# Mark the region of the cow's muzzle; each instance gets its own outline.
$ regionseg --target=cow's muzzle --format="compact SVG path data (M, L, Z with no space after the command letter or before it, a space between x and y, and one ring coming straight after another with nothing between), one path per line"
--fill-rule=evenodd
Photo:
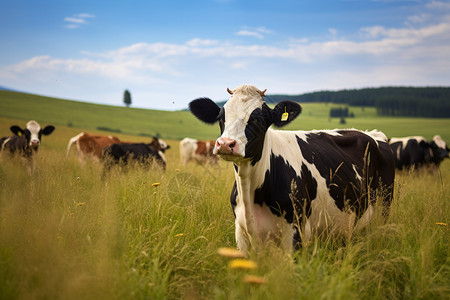
M34 140L30 141L30 146L35 148L39 146L40 145L40 141L38 140Z
M238 145L236 140L224 137L221 137L216 140L215 146L213 152L213 154L218 155L239 155L238 152Z

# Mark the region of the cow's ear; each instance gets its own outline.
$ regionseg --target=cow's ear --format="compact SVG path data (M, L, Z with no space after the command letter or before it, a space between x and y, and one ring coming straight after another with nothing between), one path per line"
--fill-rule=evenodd
M220 108L215 102L208 98L199 98L194 100L189 103L189 108L192 114L202 121L208 124L213 124L218 121L218 117L220 110Z
M10 127L11 132L18 136L21 136L23 134L23 130L18 126L15 125Z
M289 101L285 100L287 101L282 101L278 103L272 111L272 115L273 123L275 126L280 127L284 126L288 124L292 121L300 114L302 110L301 106L297 103L292 101Z
M42 132L45 136L46 135L50 135L55 129L55 127L51 125L47 126L42 130Z

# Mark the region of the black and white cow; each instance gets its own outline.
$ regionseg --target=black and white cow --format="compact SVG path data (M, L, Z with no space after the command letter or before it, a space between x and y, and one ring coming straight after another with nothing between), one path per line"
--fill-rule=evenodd
M11 132L15 134L11 136L0 138L0 148L2 152L8 152L12 155L18 154L27 161L28 165L28 169L30 173L33 173L35 168L34 154L37 152L41 142L42 135L50 135L54 131L55 127L51 125L47 126L43 129L41 127L36 121L30 120L26 125L25 130L16 125L10 127Z
M450 149L448 147L445 142L439 135L435 135L430 143L431 148L433 154L431 160L433 164L439 167L440 163L446 158L449 158Z
M243 85L233 91L227 90L232 96L221 109L209 98L200 98L192 101L189 105L190 111L200 120L209 124L219 122L221 133L215 144L214 153L234 164L235 180L230 199L235 216L236 240L239 249L246 252L268 240L273 240L284 249L289 250L310 239L312 233L319 234L325 231L337 234L351 234L352 230L367 225L373 215L373 205L376 199L374 191L382 191L383 205L389 207L393 190L394 174L394 159L385 135L379 131L365 132L354 130L290 131L273 130L269 127L273 124L278 127L288 124L301 113L301 105L290 101L282 101L272 109L263 102L264 92L251 85Z
M156 138L153 138L152 142L148 144L142 143L129 143L113 144L104 148L103 151L103 157L106 169L107 169L112 165L121 163L126 164L132 161L137 162L144 165L148 165L154 162L164 170L166 167L166 160L164 154L165 151L171 147L165 143L165 142Z
M414 136L398 138L394 137L389 140L389 144L394 154L395 160L395 165L397 169L402 170L402 169L419 168L425 166L439 166L444 159L449 157L449 150L446 144L439 135L435 135L430 143L423 136Z

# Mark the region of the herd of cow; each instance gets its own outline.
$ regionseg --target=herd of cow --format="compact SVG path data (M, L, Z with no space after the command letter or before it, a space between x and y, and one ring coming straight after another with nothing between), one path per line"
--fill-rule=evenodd
M388 214L394 187L395 169L408 169L426 166L438 166L444 159L449 157L449 148L439 135L429 142L422 137L388 138L378 130L364 131L353 129L340 130L288 131L271 129L271 126L280 127L287 125L301 113L301 105L290 101L281 101L272 109L264 103L265 92L250 85L243 85L232 91L227 89L231 97L222 108L208 98L201 98L191 101L189 108L193 115L207 124L219 123L221 135L216 141L203 141L187 138L180 141L180 161L184 166L191 160L201 163L217 164L219 157L234 164L235 180L230 199L235 218L235 232L238 248L245 253L253 247L258 247L270 240L287 251L298 248L314 234L329 233L340 235L347 235L366 226L373 216L375 200L380 199L384 214ZM166 168L165 151L170 148L163 140L155 138L149 144L126 142L112 136L95 135L82 132L68 141L67 156L75 142L80 163L89 156L105 162L106 166L135 160L141 163L151 161L162 169ZM34 169L34 157L41 141L41 136L51 134L55 127L49 126L42 129L36 121L30 121L24 129L12 125L11 130L15 135L0 138L1 152L18 153L29 162L31 173Z

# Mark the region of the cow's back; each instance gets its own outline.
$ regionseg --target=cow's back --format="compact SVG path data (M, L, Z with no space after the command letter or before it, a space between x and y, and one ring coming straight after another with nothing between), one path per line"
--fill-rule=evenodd
M423 165L431 161L431 157L432 155L430 146L428 142L422 137L406 137L404 138L392 138L389 143L390 147L393 152L395 160L395 167L400 170L404 168L409 168L414 166L418 167Z
M367 200L369 191L374 191L380 188L380 184L388 190L384 202L387 207L390 203L395 174L393 154L387 142L369 133L356 130L336 130L332 131L320 131L312 132L297 137L297 142L300 148L301 154L309 165L317 169L321 177L325 179L326 185L318 188L327 189L340 210L353 209L359 217L366 210L368 203L364 204L361 200Z

